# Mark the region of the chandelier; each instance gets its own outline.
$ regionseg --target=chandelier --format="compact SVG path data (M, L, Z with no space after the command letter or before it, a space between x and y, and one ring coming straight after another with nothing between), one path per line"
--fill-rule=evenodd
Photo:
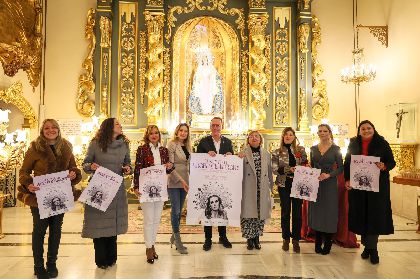
M374 65L370 64L367 65L363 63L364 59L363 48L357 48L352 51L353 55L353 65L345 68L341 70L341 81L345 83L352 83L358 85L364 82L369 82L375 79L376 75L376 68Z
M8 115L10 112L10 110L4 110L0 109L0 180L4 179L17 168L21 166L26 149L27 145L27 132L24 130L17 130L11 133L6 132L9 125L9 119Z

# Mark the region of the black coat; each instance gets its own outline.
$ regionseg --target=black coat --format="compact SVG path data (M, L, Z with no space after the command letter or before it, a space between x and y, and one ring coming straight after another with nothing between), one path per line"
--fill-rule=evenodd
M211 135L210 135L201 139L197 147L197 149L196 153L208 153L209 151L213 151L217 153L216 151L216 147L215 146ZM221 142L220 147L219 154L225 154L229 152L233 154L234 154L232 142L231 140L223 136L221 136Z
M366 191L354 189L350 190L348 195L349 205L349 212L348 216L349 226L349 230L357 234L362 234L385 235L394 233L390 195L390 182L389 171L395 167L396 163L394 159L392 151L388 142L382 137L375 133L368 147L368 156L373 156L380 157L380 161L385 164L386 170L380 172L379 185L379 192ZM351 139L345 161L344 168L344 175L346 181L350 180L350 163L351 155L361 155L362 152L361 137L359 136Z

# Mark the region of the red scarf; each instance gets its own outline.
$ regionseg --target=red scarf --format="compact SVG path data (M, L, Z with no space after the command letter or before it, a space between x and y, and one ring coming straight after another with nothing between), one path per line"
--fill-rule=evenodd
M367 156L368 154L368 148L370 143L372 139L372 137L368 139L362 139L362 155L363 155Z

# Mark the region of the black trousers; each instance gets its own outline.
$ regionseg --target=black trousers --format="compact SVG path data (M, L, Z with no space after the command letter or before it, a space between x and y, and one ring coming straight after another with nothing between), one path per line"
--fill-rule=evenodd
M205 238L207 239L211 239L212 237L212 226L204 226ZM219 237L226 237L226 226L218 226Z
M110 266L114 264L117 260L117 236L113 236L109 237L93 238L95 253L95 262L97 266Z
M44 240L46 233L47 228L49 227L48 245L47 258L47 263L55 264L57 259L58 252L61 238L61 233L64 215L64 214L54 216L44 219L40 219L39 209L36 207L31 207L31 211L33 219L32 246L34 262L35 267L44 267L44 256L43 258L44 250Z
M366 249L370 249L377 250L377 246L378 240L379 235L375 235L368 234L364 235L361 235L361 241L362 245L364 245Z
M288 240L292 237L293 240L300 240L300 236L302 223L302 200L290 197L292 182L292 178L286 178L285 187L278 187L279 197L280 195L281 215L282 238ZM290 232L290 215L292 212L292 232Z

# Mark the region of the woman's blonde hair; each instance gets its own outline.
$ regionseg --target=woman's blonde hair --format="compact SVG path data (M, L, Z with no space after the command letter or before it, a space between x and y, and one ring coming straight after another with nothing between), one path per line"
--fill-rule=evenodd
M52 125L58 129L58 135L54 144L55 150L56 155L61 155L61 151L64 144L65 144L65 140L63 139L61 135L61 131L58 122L54 119L45 119L42 123L40 130L40 134L35 141L35 147L37 151L46 152L45 147L49 145L48 141L45 137L43 133L44 126L45 126L47 122L51 123Z
M175 129L172 140L176 142L180 142L180 140L178 136L178 133L181 128L182 127L186 127L188 131L188 133L187 137L184 141L184 144L189 152L191 153L192 148L191 145L190 128L188 124L184 123L179 123Z
M149 137L153 129L157 129L159 136L159 138L158 142L161 143L161 134L159 128L155 125L148 125L144 134L143 141L146 143L144 144L149 144L150 142Z
M285 143L284 142L284 138L287 132L292 132L295 138L292 142L291 145L293 150L296 150L297 146L301 145L300 144L298 138L296 137L296 133L294 129L291 127L286 127L282 132L280 145L280 149L283 149Z
M247 137L246 142L247 145L251 145L249 143L249 138L252 133L257 133L260 138L260 145L258 146L262 146L263 144L263 138L259 131L257 130L252 130L248 133Z

